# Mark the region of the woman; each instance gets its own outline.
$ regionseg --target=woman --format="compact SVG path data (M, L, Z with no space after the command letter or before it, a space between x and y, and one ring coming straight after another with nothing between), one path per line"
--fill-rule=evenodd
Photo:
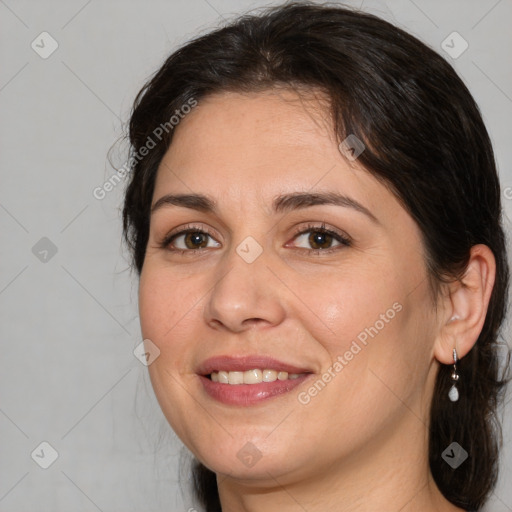
M159 404L173 429L197 459L193 472L196 494L206 511L300 510L317 511L455 511L477 509L484 504L496 482L500 431L494 415L504 386L497 358L498 334L505 314L509 273L501 224L500 188L489 138L474 99L448 63L412 36L374 16L345 8L294 2L247 17L194 40L172 54L137 96L130 124L133 167L125 197L124 228L139 278L140 323L151 362L148 369Z

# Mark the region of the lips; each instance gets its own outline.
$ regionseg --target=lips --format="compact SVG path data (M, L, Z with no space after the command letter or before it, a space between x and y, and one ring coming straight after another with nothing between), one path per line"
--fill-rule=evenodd
M239 357L227 356L218 356L210 358L200 364L196 371L197 374L205 376L209 375L213 372L226 371L226 372L235 371L243 372L255 369L267 369L274 370L278 372L286 372L289 374L295 374L312 373L312 370L305 367L301 367L280 361L266 356L252 355Z
M218 356L206 360L196 369L203 389L207 396L222 404L234 406L252 406L264 402L269 399L287 394L310 378L313 374L312 370L307 368L298 366L265 356L255 356L238 357L228 356ZM238 380L241 376L254 370L260 371L264 368L267 373L273 372L283 377L249 384L244 381ZM228 374L230 379L236 376L237 382L230 383L224 378L222 383L220 378L221 374ZM292 380L286 377L293 375Z

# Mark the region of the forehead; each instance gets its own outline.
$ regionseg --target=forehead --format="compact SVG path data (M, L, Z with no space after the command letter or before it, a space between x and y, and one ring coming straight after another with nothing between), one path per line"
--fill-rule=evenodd
M331 190L347 194L371 208L378 208L378 202L397 202L385 186L355 162L350 162L341 153L335 136L327 99L319 93L299 94L295 91L281 89L248 94L226 92L205 97L175 128L172 144L162 160L155 185L155 197L171 192L176 193L202 192L235 201L270 203L276 194L299 191Z
M306 153L316 154L323 152L330 146L330 151L335 143L328 106L315 96L299 94L291 90L279 89L253 93L244 93L226 92L204 97L199 103L176 127L169 154L174 163L180 163L183 159L200 161L207 152L212 161L225 163L229 160L236 164L246 156L257 157L264 163L286 155L288 159L292 158L294 153L299 152L302 156ZM257 161L245 161L244 166L249 164L256 165Z

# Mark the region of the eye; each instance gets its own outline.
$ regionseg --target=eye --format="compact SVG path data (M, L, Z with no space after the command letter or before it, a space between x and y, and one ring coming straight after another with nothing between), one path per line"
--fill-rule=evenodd
M299 241L298 247L306 249L310 252L318 253L323 252L329 252L337 249L341 246L350 246L351 240L345 235L339 232L325 228L324 223L321 226L309 225L295 234L294 240ZM301 246L300 243L307 244ZM311 248L307 247L308 244Z
M174 233L172 233L163 240L161 246L169 250L182 253L187 252L193 252L207 248L216 247L220 247L219 243L215 241L210 233L201 228L191 226L187 226L186 228Z
M351 246L351 239L346 235L342 233L331 229L327 229L323 223L321 226L310 224L295 233L293 240L295 240L294 246L315 254L332 252L342 247ZM219 247L220 243L213 239L213 235L203 228L191 225L189 225L179 231L169 234L161 243L161 247L172 252L185 253L194 253L208 248ZM310 248L300 244L305 244L310 246Z

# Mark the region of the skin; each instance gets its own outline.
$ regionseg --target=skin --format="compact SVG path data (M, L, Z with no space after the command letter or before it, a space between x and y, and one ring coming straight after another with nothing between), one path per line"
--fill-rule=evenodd
M444 285L435 311L431 298L419 228L389 190L356 162L341 154L321 96L282 89L249 94L225 93L205 97L180 123L157 173L153 202L170 193L203 193L219 203L216 214L168 204L152 213L146 256L140 278L139 303L142 334L159 348L160 356L148 367L158 402L173 429L197 458L216 473L223 511L433 511L461 511L442 496L431 477L428 462L428 414L438 365L451 363L454 346L462 359L476 342L485 318L495 272L493 253L485 246L474 246L464 282ZM354 340L398 302L402 309L354 356L308 404L299 403L298 394L311 388L311 381L286 394L250 407L227 406L207 396L195 371L199 363L212 356L262 354L313 370L317 381L350 347ZM335 205L321 205L275 214L270 207L277 194L304 192L335 191L349 196L368 208L377 221L354 209ZM207 246L195 253L180 254L160 245L165 236L189 224L211 231ZM308 253L308 234L295 236L297 229L306 231L308 223L340 231L352 238L349 247L332 240L333 252ZM249 264L235 250L248 235L256 239L264 252ZM236 455L249 441L262 453L259 462L247 468ZM194 247L182 236L172 242L178 248Z

